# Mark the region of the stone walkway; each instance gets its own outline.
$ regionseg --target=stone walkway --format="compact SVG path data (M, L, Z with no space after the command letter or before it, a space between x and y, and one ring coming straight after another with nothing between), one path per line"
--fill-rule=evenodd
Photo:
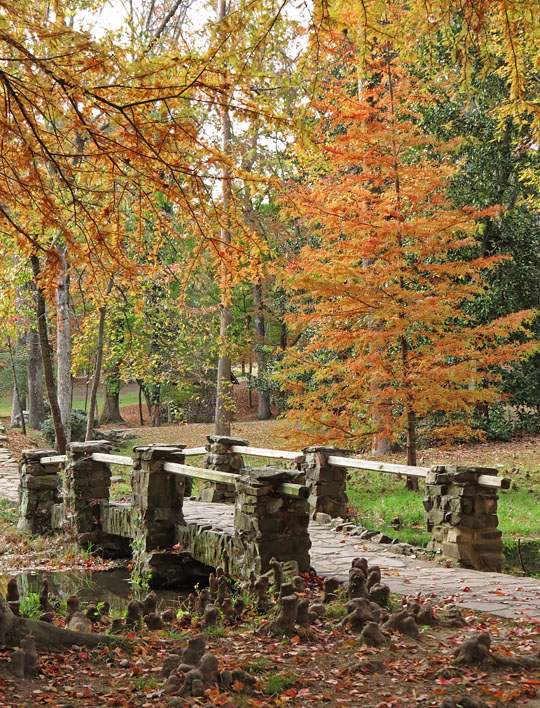
M18 464L6 448L0 446L0 498L6 498L11 501L18 502L18 491L19 481Z
M363 541L316 522L311 522L309 530L312 542L311 562L318 575L333 576L345 582L353 557L366 557L371 565L380 565L384 581L393 592L403 595L448 599L458 606L507 618L522 619L540 622L540 580L532 578L523 578L497 573L483 573L477 571L443 567L439 564L393 553L390 546ZM234 510L233 505L201 503L184 500L184 515L187 521L232 533ZM0 497L18 502L18 470L16 462L5 448L0 447Z
M490 573L454 568L446 568L439 564L393 553L388 545L372 543L336 531L327 526L311 521L309 529L312 545L310 553L312 566L320 576L332 576L346 582L351 562L355 557L366 557L371 565L380 565L384 581L393 592L406 596L447 599L458 606L507 618L540 621L540 580L533 578L520 578L499 573ZM205 523L213 528L233 533L233 509L231 505L202 503L184 500L184 515L187 521Z

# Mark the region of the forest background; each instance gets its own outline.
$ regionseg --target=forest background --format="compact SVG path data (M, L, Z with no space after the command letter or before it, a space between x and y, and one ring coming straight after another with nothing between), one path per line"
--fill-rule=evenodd
M509 439L519 431L537 431L540 420L538 200L538 8L532 2L294 2L266 0L209 4L195 0L129 3L119 29L84 29L103 8L100 2L15 2L0 2L0 81L2 85L0 187L1 389L12 391L12 423L26 407L30 428L42 428L61 453L70 439L94 437L99 379L106 389L100 420L120 422L119 397L123 384L137 382L154 426L168 419L198 420L215 416L217 432L228 433L234 411L233 380L243 372L257 394L259 419L283 413L291 436L377 455L403 446L412 465L420 445L476 439ZM85 381L87 416L73 410L73 380Z

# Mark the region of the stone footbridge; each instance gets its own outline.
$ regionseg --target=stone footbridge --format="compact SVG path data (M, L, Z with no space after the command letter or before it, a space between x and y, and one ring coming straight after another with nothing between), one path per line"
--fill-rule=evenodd
M67 456L57 456L55 451L24 451L21 463L21 495L19 527L38 534L68 525L82 546L91 546L108 556L132 556L139 575L153 586L184 584L194 562L213 568L221 565L239 576L267 571L272 556L304 573L312 567L319 573L345 577L353 557L366 554L369 546L355 538L344 539L338 553L329 541L336 533L322 522L347 515L346 474L353 467L426 478L426 522L433 535L432 547L469 568L499 572L503 563L501 535L497 528L497 489L508 482L496 477L496 470L462 467L413 468L350 458L334 448L306 447L301 453L253 448L244 440L210 435L204 449L154 445L134 448L133 458L111 455L109 442L71 443ZM113 463L131 467L131 503L115 503L109 499ZM288 467L243 467L246 455L282 460ZM393 569L403 567L403 559L387 549L377 552L377 564ZM201 478L203 486L197 501L186 498L186 479ZM203 468L186 465L186 458L204 455Z

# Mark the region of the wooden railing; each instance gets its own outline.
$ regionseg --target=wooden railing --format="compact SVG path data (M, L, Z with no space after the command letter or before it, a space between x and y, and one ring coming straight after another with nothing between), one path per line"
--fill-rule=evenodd
M162 469L168 473L181 475L208 481L219 482L234 485L240 475L177 463L165 462ZM93 453L89 456L96 461L128 467L132 467L133 461L131 457L102 453ZM307 498L309 491L307 486L289 483L282 483L279 487L280 492L293 496ZM55 464L68 461L67 455L57 455L59 456L44 457L40 459L41 464ZM187 449L182 450L182 454L196 455L206 452L205 448L193 448L188 451Z
M336 455L330 455L327 459L327 463L332 466L371 471L376 471L391 474L421 478L425 478L431 468L375 461ZM238 475L231 473L166 462L164 466L165 471L180 474L205 480L233 484ZM271 449L235 445L231 447L232 452L240 454L258 457L293 461L303 457L303 452ZM504 477L497 477L493 475L480 475L477 481L479 485L484 487L508 489L511 484L511 479ZM132 466L132 457L100 453L94 453L90 456L95 460L125 466ZM180 453L186 457L202 455L207 453L206 447L195 447L182 449ZM44 457L40 459L42 465L59 463L67 461L67 455L55 455L57 456ZM301 485L285 485L292 488L301 487Z

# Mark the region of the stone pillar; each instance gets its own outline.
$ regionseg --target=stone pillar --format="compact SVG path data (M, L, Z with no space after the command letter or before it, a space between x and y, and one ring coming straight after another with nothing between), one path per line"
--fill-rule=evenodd
M243 459L241 454L232 452L232 446L249 446L249 441L243 439L218 435L207 435L208 443L206 447L207 452L203 463L205 468L220 471L240 474L243 468ZM197 501L209 502L234 503L236 493L234 485L218 482L205 481Z
M61 486L62 480L60 474L62 463L42 465L39 460L43 457L55 456L59 453L55 450L40 450L28 449L22 451L19 466L20 483L19 490L19 511L18 528L32 534L43 534L52 531L52 516L53 506L61 501Z
M99 441L75 442L68 445L67 454L68 460L66 466L66 511L67 521L71 524L79 544L86 547L90 544L97 547L103 539L102 519L109 501L111 477L110 464L93 460L91 456L94 453L110 453L112 445L107 441Z
M243 545L243 558L240 567L236 567L237 573L247 576L252 569L255 573L267 572L272 556L281 561L297 561L299 572L308 572L310 567L309 551L311 544L308 532L309 518L309 506L306 498L288 495L279 489L281 483L294 481L294 473L280 468L262 467L248 470L239 478L236 485L237 497L234 522L235 530L235 541Z
M346 489L347 468L329 465L327 460L329 456L334 455L347 456L350 452L331 447L317 446L310 446L303 449L304 461L300 463L300 468L305 474L306 484L310 490L308 501L312 518L316 519L320 513L319 520L323 522L329 521L328 517L335 518L347 518L349 504Z
M501 533L498 529L497 502L497 488L479 486L477 479L481 475L497 475L497 469L455 466L434 466L427 475L426 480L424 504L427 529L434 535L428 547L432 550L440 551L444 557L457 561L461 567L501 572L504 562L502 547Z
M184 463L183 446L151 445L134 448L133 457L132 488L132 514L133 536L132 545L136 580L156 587L180 582L181 578L177 578L179 557L172 549L176 542L176 524L184 524L183 514L184 478L176 474L169 474L163 471L164 462Z

